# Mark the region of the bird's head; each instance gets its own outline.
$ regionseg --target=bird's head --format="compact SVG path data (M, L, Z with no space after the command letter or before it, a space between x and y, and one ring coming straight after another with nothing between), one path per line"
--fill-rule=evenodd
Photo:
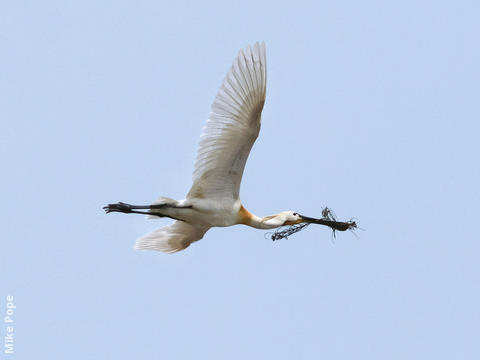
M304 221L301 215L300 215L296 212L289 210L291 211L285 211L279 214L284 222L283 221L283 226L288 225L292 225L300 223Z
M282 222L283 220L283 226L288 225L293 225L301 223L310 223L325 224L326 221L330 223L341 224L349 224L347 223L340 223L335 221L335 219L325 218L319 219L305 216L293 211L285 211L277 215Z
M268 216L261 219L261 224L262 224L260 228L274 228L283 226L288 225L293 225L302 222L302 217L297 213L293 211L283 211L285 212L278 213L274 215Z

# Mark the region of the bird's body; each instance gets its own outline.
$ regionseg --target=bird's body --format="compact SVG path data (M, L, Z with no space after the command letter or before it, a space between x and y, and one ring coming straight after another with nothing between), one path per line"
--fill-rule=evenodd
M209 199L202 199L192 198L179 201L164 198L149 206L149 214L154 217L168 217L193 224L197 224L206 227L226 227L238 224L242 224L261 229L270 229L285 225L293 224L299 218L289 212L285 212L271 216L261 218L251 213L243 207L239 199L232 202L228 201L223 202Z
M105 207L106 212L117 212L146 214L155 217L168 217L176 220L172 225L161 228L137 240L135 248L142 250L157 250L167 252L174 252L185 249L193 242L201 239L211 227L223 227L242 224L261 229L270 229L285 225L291 225L303 222L317 222L322 220L304 217L292 211L287 211L274 215L261 218L248 212L242 205L239 195L242 176L249 153L259 133L261 124L261 113L264 105L266 93L266 56L264 43L257 43L239 52L223 82L212 105L210 116L201 136L193 177L193 184L185 199L179 201L167 198L162 198L150 205L138 206L123 203L111 204Z
M161 200L154 203L153 206L167 203L167 207L154 208L149 211L153 217L164 216L190 223L195 223L207 227L225 227L237 224L239 210L241 206L240 201L231 202L229 201L221 202L209 199L190 198L178 201L169 201L166 203Z

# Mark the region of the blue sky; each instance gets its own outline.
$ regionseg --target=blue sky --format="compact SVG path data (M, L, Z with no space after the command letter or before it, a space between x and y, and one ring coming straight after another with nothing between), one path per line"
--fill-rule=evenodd
M480 323L478 204L480 199L479 134L480 51L478 45L480 5L473 1L378 1L262 2L245 0L236 2L88 1L28 1L0 2L0 148L2 171L0 313L5 314L7 294L15 300L15 354L5 359L426 359L478 359ZM323 206L330 206L340 219L357 218L363 231L339 234L333 242L328 229L312 226L286 240L273 243L261 231L241 226L210 230L202 241L175 255L133 251L134 239L169 222L148 221L141 217L103 213L102 206L110 202L148 203L161 195L181 199L189 189L197 143L216 91L239 49L260 39L267 44L268 84L262 130L248 162L241 190L242 201L249 210L261 216L289 209L317 217Z

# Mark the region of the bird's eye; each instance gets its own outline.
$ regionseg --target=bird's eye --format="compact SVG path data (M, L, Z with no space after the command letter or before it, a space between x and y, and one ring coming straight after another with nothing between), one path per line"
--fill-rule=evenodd
M293 214L294 216L298 216L298 213L294 212Z

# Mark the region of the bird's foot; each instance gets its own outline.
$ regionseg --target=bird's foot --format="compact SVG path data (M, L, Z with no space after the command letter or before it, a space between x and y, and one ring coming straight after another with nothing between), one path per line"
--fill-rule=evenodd
M132 212L132 206L128 204L121 202L114 204L107 204L109 205L103 207L104 211L107 213L115 212L130 213Z

